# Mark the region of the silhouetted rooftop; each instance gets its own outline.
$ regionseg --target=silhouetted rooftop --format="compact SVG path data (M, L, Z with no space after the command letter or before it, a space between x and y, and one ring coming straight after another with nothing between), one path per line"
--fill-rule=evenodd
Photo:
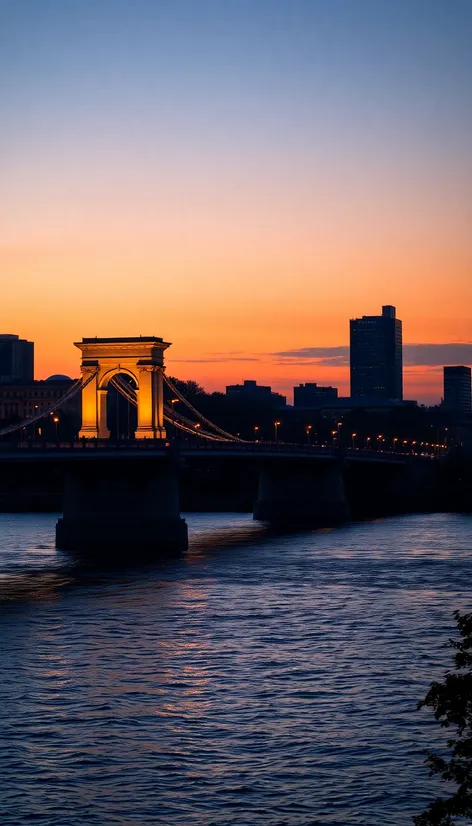
M82 343L124 343L141 342L163 342L162 337L148 336L138 336L134 337L82 337Z

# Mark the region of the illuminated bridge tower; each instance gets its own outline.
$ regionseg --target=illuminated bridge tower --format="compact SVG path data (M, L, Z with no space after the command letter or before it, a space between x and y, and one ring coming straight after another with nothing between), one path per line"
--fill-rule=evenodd
M142 337L100 338L85 338L75 344L82 352L81 372L85 383L91 374L95 374L82 390L82 425L79 433L79 437L106 439L110 435L107 425L107 389L110 381L116 374L125 374L132 378L136 386L138 423L135 438L153 438L164 439L166 436L163 413L163 389L164 351L171 345L159 337Z
M70 463L65 476L63 515L56 525L56 545L63 550L94 556L105 555L115 560L133 558L138 555L154 558L162 552L182 551L187 548L187 525L180 516L177 465L172 456L164 454L157 462L147 460L146 451L121 461L109 460L108 451L77 451L78 460ZM81 437L105 439L109 437L106 410L108 384L115 375L122 373L132 378L136 387L138 418L136 438L165 439L163 412L163 352L170 345L157 337L133 338L85 338L75 345L82 351L82 372L85 383L82 392L82 418Z

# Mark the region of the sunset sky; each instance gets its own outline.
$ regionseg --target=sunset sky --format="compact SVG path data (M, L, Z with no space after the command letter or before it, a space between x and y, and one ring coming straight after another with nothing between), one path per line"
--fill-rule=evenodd
M472 2L468 0L0 0L0 331L35 340L37 378L60 372L78 376L79 352L72 344L83 336L158 335L173 343L167 358L169 374L196 380L210 390L251 377L291 396L292 385L307 380L336 386L347 396L349 317L380 313L382 304L394 304L404 325L405 397L439 402L443 363L472 364Z

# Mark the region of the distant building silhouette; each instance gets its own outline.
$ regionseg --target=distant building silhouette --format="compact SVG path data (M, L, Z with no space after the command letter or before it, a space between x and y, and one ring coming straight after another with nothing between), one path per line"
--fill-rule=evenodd
M350 320L350 361L351 397L378 397L395 400L403 399L402 378L402 322L396 318L395 306L387 305L382 307L382 316L367 316Z
M7 384L0 386L0 420L4 421L23 420L34 416L54 405L70 389L74 382L66 376L58 375L44 380L29 383L13 384ZM81 404L80 392L62 406L60 414L80 414Z
M34 379L34 343L19 338L19 336L11 334L0 334L0 384L13 383L31 383Z
M444 366L444 399L443 406L451 411L470 415L472 411L471 372L471 368L466 366Z
M338 389L330 386L320 386L315 383L305 383L294 387L294 407L299 408L318 408L326 405L338 398Z
M269 404L275 407L282 407L286 406L286 397L278 393L272 392L271 386L266 386L258 385L256 381L252 380L244 380L243 384L237 385L231 385L226 387L226 395L233 399L238 399L246 402L250 404Z

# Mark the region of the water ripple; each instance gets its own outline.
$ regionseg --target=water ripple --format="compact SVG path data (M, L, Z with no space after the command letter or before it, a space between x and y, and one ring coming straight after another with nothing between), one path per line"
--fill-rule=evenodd
M162 824L169 826L404 826L438 789L423 766L423 749L441 744L442 734L428 713L415 710L430 681L443 673L451 657L444 643L453 632L452 611L471 607L467 586L472 572L472 518L458 515L420 515L351 525L341 529L274 536L244 515L190 515L191 546L184 558L124 571L84 570L53 548L54 517L50 515L0 515L0 648L1 660L0 813L2 825L72 826Z

